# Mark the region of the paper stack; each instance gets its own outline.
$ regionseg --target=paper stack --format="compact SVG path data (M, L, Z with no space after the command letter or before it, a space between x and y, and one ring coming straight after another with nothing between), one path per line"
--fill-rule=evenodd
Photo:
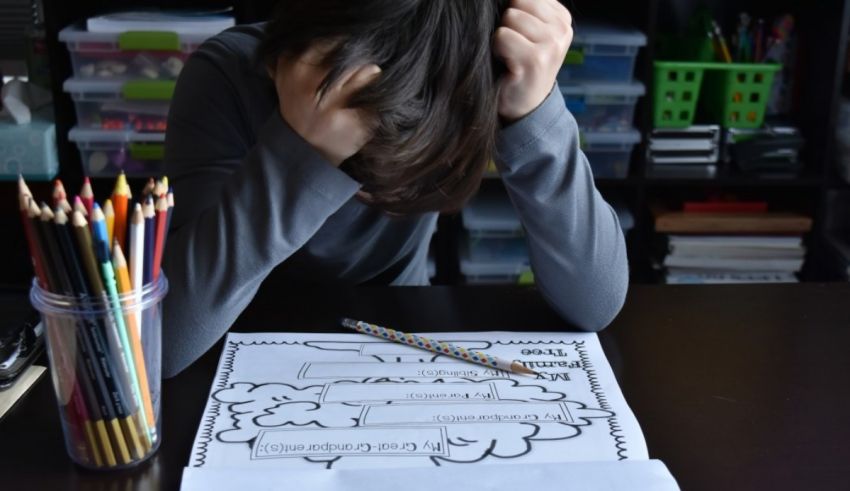
M669 252L663 262L666 269L666 283L732 283L797 282L796 274L802 267L806 250L800 237L766 236L689 236L675 235L669 237Z
M666 255L662 261L666 283L740 283L795 282L804 262L806 250L801 236L811 229L811 218L793 213L759 212L683 212L657 212L655 223L657 232L669 234Z

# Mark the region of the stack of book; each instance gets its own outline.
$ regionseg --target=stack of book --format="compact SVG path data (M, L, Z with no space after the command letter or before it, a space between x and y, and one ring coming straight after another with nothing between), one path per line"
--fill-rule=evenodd
M766 203L733 204L709 203L690 203L681 211L656 210L655 223L657 232L668 234L666 255L662 262L667 283L736 283L797 282L797 273L802 269L806 251L801 235L811 230L810 217L794 213L768 212ZM749 211L735 211L749 207Z
M647 177L660 179L667 178L695 179L702 178L714 178L717 173L717 165L720 154L720 142L721 130L719 125L700 125L684 128L657 128L652 131L647 151L649 165Z

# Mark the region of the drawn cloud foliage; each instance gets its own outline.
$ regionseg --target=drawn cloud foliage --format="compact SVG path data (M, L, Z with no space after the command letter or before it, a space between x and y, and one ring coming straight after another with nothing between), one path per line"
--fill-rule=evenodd
M445 424L446 431L449 457L433 457L432 462L441 464L476 462L490 457L513 458L527 454L536 442L547 440L560 440L572 438L581 433L583 427L591 424L593 420L613 416L609 411L587 407L580 403L567 400L565 393L548 391L545 387L507 379L470 382L486 385L497 392L501 401L524 401L559 402L573 419L569 422L523 422L499 423L498 432L494 432L492 424ZM215 435L219 441L227 443L251 443L262 430L280 428L347 428L359 426L364 405L351 403L321 403L322 384L300 388L284 383L272 383L257 385L250 383L235 383L212 394L215 400L225 404L234 426ZM382 459L377 457L340 458L330 456L305 459L310 462L338 468L365 464L364 459ZM481 437L497 433L498 439ZM389 401L383 404L405 404L398 401ZM409 458L430 458L421 456Z

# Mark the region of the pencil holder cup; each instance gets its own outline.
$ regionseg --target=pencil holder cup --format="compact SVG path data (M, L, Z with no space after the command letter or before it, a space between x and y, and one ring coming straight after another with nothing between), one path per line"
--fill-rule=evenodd
M51 374L63 428L66 448L72 460L83 467L100 470L128 468L143 462L155 453L161 441L160 404L161 382L161 336L162 300L168 290L168 280L161 274L157 280L137 290L120 295L84 296L64 296L46 291L34 280L30 293L31 304L40 312L46 334Z

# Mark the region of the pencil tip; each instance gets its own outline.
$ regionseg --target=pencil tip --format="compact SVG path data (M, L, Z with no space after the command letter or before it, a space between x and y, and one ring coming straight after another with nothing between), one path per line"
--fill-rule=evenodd
M522 363L514 362L511 365L511 370L516 373L539 376L540 373L521 364Z

